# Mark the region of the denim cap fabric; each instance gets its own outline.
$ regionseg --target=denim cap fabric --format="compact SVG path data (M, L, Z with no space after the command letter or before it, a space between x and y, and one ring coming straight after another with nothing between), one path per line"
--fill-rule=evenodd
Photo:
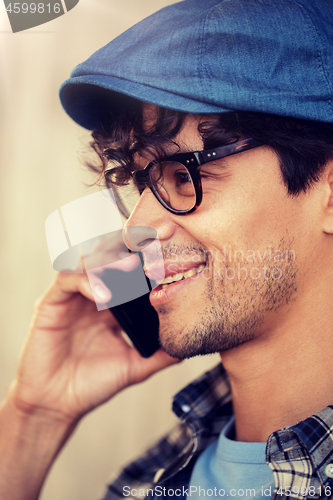
M65 110L77 123L88 129L100 129L104 113L125 98L119 94L164 107L192 113L218 113L239 110L261 112L306 119L333 122L333 0L186 0L164 8L130 28L76 67L68 80L63 83L60 89L60 99Z

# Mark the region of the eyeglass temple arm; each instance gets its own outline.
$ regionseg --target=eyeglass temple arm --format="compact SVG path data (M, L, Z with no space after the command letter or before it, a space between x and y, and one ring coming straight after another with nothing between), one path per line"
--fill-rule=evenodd
M234 143L213 149L201 151L200 154L201 158L199 160L200 164L229 156L262 145L260 141L252 138L248 138Z

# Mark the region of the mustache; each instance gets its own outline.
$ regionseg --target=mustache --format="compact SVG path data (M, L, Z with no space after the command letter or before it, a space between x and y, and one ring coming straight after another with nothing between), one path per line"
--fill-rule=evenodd
M168 243L164 245L158 245L153 243L142 251L145 267L162 261L170 262L181 261L187 262L192 260L196 262L204 260L207 261L209 257L210 253L207 248L200 244L182 245Z

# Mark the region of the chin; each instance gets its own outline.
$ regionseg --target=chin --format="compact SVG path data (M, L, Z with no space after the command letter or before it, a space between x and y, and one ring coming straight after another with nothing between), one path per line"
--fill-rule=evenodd
M235 335L225 332L224 333L219 324L217 328L211 327L208 331L200 325L200 327L190 330L176 332L176 330L170 331L162 330L160 333L160 342L164 351L172 357L180 359L187 359L192 357L218 353L231 349L244 343L252 339L252 335L245 334L239 335Z

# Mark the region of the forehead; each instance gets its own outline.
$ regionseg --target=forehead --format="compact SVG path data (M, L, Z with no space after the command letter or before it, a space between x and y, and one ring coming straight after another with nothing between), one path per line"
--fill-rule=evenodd
M211 115L190 114L186 114L181 129L169 144L164 145L167 154L173 154L178 151L185 152L199 150L203 150L203 141L198 129L199 124L207 119L212 119ZM158 118L158 112L159 108L155 105L151 104L144 104L143 109L143 122L144 128L147 132L152 128L153 128Z
M203 141L198 129L199 123L205 119L200 115L194 115L188 114L185 119L181 129L177 135L174 140L179 146L181 152L185 152L199 150L203 150Z

